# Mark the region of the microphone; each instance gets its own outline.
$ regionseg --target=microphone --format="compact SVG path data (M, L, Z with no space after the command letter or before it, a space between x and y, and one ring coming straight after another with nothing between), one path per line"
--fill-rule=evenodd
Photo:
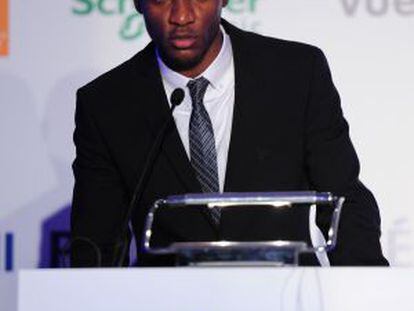
M183 102L185 95L183 88L177 88L171 93L170 102L171 105L168 116L158 133L154 142L147 156L143 171L135 188L123 223L122 222L120 240L124 239L120 244L121 252L116 265L121 268L124 261L129 247L128 238L126 237L130 218L137 202L139 202L143 194L145 187L152 172L153 167L158 156L167 130L173 121L172 114L175 108Z
M185 93L183 89L181 88L176 88L172 93L170 99L171 106L170 111L171 114L175 108L176 107L180 105L184 99L185 95Z

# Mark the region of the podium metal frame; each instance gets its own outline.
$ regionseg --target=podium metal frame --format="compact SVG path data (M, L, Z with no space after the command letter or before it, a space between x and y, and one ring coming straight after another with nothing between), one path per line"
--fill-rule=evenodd
M165 199L157 200L149 210L144 229L143 248L146 253L157 255L174 254L188 265L231 266L250 265L294 266L298 265L299 254L307 253L329 252L336 246L338 229L341 211L345 198L335 196L328 192L319 192L309 191L307 192L277 192L255 193L189 194L184 195L170 196ZM156 211L161 208L168 208L204 205L208 208L227 208L249 206L264 206L277 209L290 208L296 204L305 204L311 208L321 204L327 208L333 208L333 212L327 240L325 245L309 246L305 241L291 241L281 240L248 242L236 241L180 242L175 242L167 247L152 247L150 243L153 232L152 228Z

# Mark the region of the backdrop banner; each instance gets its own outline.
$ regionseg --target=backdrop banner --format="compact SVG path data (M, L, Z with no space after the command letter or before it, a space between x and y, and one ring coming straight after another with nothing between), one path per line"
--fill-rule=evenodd
M129 58L149 42L142 16L136 13L132 0L66 0L20 1L0 0L0 173L0 306L9 303L4 310L12 310L10 290L16 272L23 268L64 266L63 251L68 239L69 217L73 180L71 165L75 155L72 137L74 126L75 93L77 88ZM361 161L361 180L372 190L378 201L382 217L382 243L385 254L393 266L409 266L414 264L414 210L410 209L410 198L414 177L414 146L408 134L414 132L413 80L414 70L414 43L412 32L414 28L414 1L400 0L284 0L230 0L224 14L225 18L244 29L279 38L310 43L323 49L330 63L335 83L341 95L344 113L351 126L351 135Z

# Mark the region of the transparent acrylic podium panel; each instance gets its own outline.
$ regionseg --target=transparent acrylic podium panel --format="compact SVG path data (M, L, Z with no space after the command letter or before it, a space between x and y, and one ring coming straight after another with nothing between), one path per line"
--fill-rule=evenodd
M233 193L211 194L191 194L169 197L156 201L149 212L146 220L143 241L143 248L145 252L155 255L171 254L176 256L178 265L206 265L210 266L249 265L260 265L293 266L298 265L299 255L303 253L313 253L330 251L335 247L341 210L345 198L335 196L330 193L304 192L273 192L269 193ZM180 210L181 214L197 209L207 215L212 208L219 208L221 212L222 231L228 232L217 240L205 241L196 241L192 240L172 242L169 246L152 246L153 226L162 211ZM327 241L322 245L311 246L309 237L302 232L308 232L304 219L308 219L310 207L328 208L332 212ZM237 240L237 234L232 234L233 227L244 227L251 231L243 234L243 240ZM250 224L250 229L246 226Z

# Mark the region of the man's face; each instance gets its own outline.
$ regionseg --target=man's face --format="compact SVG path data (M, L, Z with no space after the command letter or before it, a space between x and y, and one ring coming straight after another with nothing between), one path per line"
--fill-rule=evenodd
M221 38L219 32L221 13L221 9L227 4L227 0L135 0L139 12L143 14L148 32L158 48L164 61L173 69L180 71L185 71L197 66L203 62L210 62L209 58L214 58L215 49L221 44Z

